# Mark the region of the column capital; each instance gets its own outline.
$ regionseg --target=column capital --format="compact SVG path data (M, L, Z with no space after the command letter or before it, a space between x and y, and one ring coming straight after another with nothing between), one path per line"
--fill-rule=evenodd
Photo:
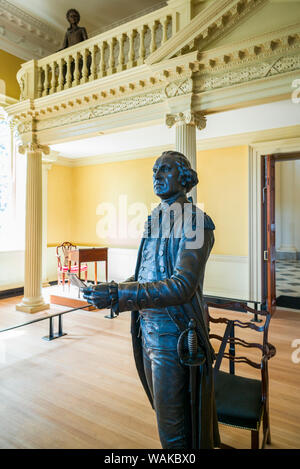
M205 115L201 112L200 111L194 112L193 112L189 110L181 112L180 112L173 114L166 114L166 118L165 121L166 125L170 128L173 127L174 124L179 125L183 125L183 124L196 126L199 130L203 130L206 126L206 119Z
M56 162L60 153L51 149L50 149L49 153L43 153L42 162L42 167L47 169L51 169L52 165L52 164Z
M50 153L50 147L46 145L42 145L38 143L32 142L28 142L30 143L20 145L18 148L19 153L24 154L27 152L41 152L46 155L49 155Z

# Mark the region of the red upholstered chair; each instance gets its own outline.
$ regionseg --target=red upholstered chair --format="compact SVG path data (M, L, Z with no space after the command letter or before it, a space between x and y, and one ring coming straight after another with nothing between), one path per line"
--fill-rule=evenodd
M58 265L57 271L58 273L58 285L62 285L64 289L64 286L67 280L68 284L70 288L70 283L68 278L66 275L69 269L69 259L68 257L69 251L77 249L77 246L69 242L63 242L62 244L56 247L56 253ZM87 264L81 264L80 271L85 273L85 279L87 282ZM71 273L78 273L78 266L75 262L71 267Z

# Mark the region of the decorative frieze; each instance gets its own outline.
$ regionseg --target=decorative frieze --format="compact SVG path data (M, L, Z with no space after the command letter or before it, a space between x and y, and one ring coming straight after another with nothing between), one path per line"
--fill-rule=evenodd
M275 76L293 71L300 70L300 52L298 55L278 58L280 59L267 62L267 61L257 64L250 65L239 69L240 70L230 70L212 74L199 74L197 78L197 83L196 87L198 93L215 89L228 87L233 85L245 83L264 78Z

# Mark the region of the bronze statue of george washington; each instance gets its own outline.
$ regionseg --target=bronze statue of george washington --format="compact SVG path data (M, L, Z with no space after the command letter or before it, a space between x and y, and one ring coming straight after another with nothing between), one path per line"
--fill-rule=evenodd
M198 182L197 173L192 169L188 160L183 154L173 151L166 151L156 161L153 168L153 184L155 194L161 199L161 203L154 209L145 224L145 229L138 253L135 275L126 281L118 284L114 282L104 283L84 289L84 298L99 308L111 307L115 315L125 311L132 311L131 328L134 356L138 373L151 404L155 411L161 444L164 449L212 449L220 444L215 404L212 365L214 360L214 352L209 339L203 304L203 286L205 266L214 243L214 225L210 217L202 211L187 198L187 194ZM203 359L200 365L195 367L196 372L193 376L196 393L192 402L190 396L190 385L191 367L186 364L180 355L188 346L186 332L193 321L197 347Z

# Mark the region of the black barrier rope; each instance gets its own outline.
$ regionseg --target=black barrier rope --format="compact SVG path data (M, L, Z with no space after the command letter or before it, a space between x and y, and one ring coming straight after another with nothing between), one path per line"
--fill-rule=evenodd
M46 340L51 340L55 339L64 335L66 335L62 330L62 320L61 315L65 314L79 310L82 310L91 306L92 305L86 305L84 306L75 308L57 313L47 317L38 318L28 322L13 326L0 330L0 333L6 332L15 329L29 325L35 323L45 320L49 319L50 323L49 324L49 335L42 338ZM53 333L53 318L59 316L59 329L57 333Z

